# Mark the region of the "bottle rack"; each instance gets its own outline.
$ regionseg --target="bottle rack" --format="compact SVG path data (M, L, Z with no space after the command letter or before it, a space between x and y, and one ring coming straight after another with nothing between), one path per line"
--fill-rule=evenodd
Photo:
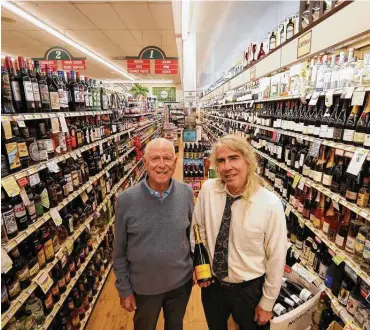
M1 326L3 329L8 322L36 289L38 286L35 279L44 274L48 274L63 256L66 249L68 252L68 247L72 247L74 242L86 228L89 228L90 224L94 217L94 214L98 214L100 210L104 208L106 204L114 194L116 194L118 190L125 181L129 178L131 174L142 161L143 160L139 160L130 170L125 177L120 180L111 190L111 191L105 198L92 215L90 215L82 226L74 232L74 234L67 238L63 245L61 245L60 249L56 255L54 261L47 265L47 266L44 270L40 271L32 281L31 285L20 294L16 299L12 301L8 311L2 315L1 320ZM85 267L87 264L85 262Z

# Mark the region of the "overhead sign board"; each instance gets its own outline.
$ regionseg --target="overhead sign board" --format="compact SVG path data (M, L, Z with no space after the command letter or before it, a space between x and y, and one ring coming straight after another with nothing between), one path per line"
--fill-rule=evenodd
M298 38L297 49L297 58L310 54L311 50L312 32L313 31L309 31L309 32Z

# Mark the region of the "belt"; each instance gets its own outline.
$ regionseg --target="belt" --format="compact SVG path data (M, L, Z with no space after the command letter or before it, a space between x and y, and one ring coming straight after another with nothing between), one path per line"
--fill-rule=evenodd
M245 281L238 283L232 283L221 281L216 278L216 281L223 287L232 289L233 288L242 288L248 286L257 281L264 279L265 275L261 275L263 276L247 281Z

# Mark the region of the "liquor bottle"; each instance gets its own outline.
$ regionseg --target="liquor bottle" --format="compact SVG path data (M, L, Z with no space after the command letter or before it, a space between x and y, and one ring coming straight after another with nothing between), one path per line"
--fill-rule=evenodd
M60 108L61 111L68 111L69 109L68 100L69 102L69 97L67 85L66 86L64 72L62 71L57 71L57 77L55 77L55 81L56 81L58 87L58 91Z
M361 280L359 277L356 284L352 290L348 299L347 306L346 308L349 314L353 316L355 313L360 304L365 302L365 300L362 295L361 292L361 288L360 284Z
M343 160L343 158L338 156L337 161L332 173L332 181L330 189L333 192L338 194L340 191L340 186L342 181L344 169Z
M355 240L353 260L358 263L361 263L361 261L363 257L365 245L370 233L370 228L367 221L366 223L362 223L361 227L358 230L357 235Z
M70 71L68 76L68 72L67 74L68 80L68 84L70 92L69 109L73 111L77 111L80 109L79 96L80 91L79 90L79 86L75 79L75 73L74 71Z
M10 114L15 113L15 110L13 104L13 100L9 74L5 67L6 66L1 66L1 88L2 104L1 113L4 114Z
M360 146L364 145L366 132L366 129L369 124L370 120L370 93L368 93L367 96L364 109L357 123L356 128L354 135L353 142L356 145Z
M35 316L37 324L40 325L42 325L45 321L45 317L41 300L38 298L36 296L33 292L30 297L27 301L25 309L31 311L34 316Z
M319 277L324 280L326 276L327 270L332 263L333 262L332 260L333 256L331 252L327 247L323 253L323 256L319 266Z
M208 253L205 247L202 242L200 233L198 225L194 225L195 240L194 257L194 265L197 281L202 282L206 282L212 280L212 274L210 266L210 262Z
M360 188L362 176L362 171L360 171L357 176L354 175L350 173L347 173L347 183L346 196L346 200L352 203L357 203L358 193L360 189Z
M334 138L334 128L340 106L340 99L338 96L335 102L334 107L327 124L327 129L325 138L331 140Z
M324 216L322 231L327 235L329 235L330 227L332 227L333 229L332 223L337 221L338 214L335 210L333 204L333 202L331 202L329 207L326 211L325 215Z
M353 106L352 110L345 124L345 127L343 135L343 139L344 143L353 143L354 136L356 128L358 118L359 114L359 107L360 106L357 105Z
M297 295L293 293L282 283L281 289L280 290L280 294L283 294L287 296L290 300L294 301L295 306L293 307L297 307L303 304L304 303Z
M339 226L338 229L335 241L336 246L341 249L343 250L345 249L346 241L348 234L350 221L351 217L351 213L350 209L346 208L344 212L343 220Z
M345 273L345 275L342 281L340 291L339 289L338 299L339 303L343 305L343 306L347 306L348 300L349 297L351 292L355 285L355 284L352 279L348 274L349 273Z
M356 204L360 207L364 208L368 207L370 194L369 188L369 184L370 178L368 177L364 177L363 181L362 186L359 190L357 197L357 201Z
M316 228L321 229L323 225L324 216L325 208L325 195L318 192L317 195L316 201L317 201L319 197L319 203L316 207L314 212L313 225Z
M348 232L347 241L345 247L346 252L350 254L350 255L354 255L355 251L355 248L356 238L360 229L363 224L361 217L356 215L355 213L351 213L352 218L350 223Z
M302 214L305 219L309 219L310 217L310 211L312 207L313 200L313 196L312 192L313 188L311 187L310 186L308 192L304 201L304 204Z
M269 49L270 53L274 48L275 50L277 43L277 39L274 31L272 31L271 34L269 41Z
M12 96L13 106L16 113L21 113L23 110L22 100L21 96L20 87L17 74L13 67L12 59L8 56L6 56L5 61L6 68L8 72L9 76L10 85L11 85Z
M322 314L325 309L327 309L328 304L327 303L327 296L325 292L325 291L321 293L319 302L316 308L312 314L312 323L311 328L314 329L319 329L319 325L321 317Z
M28 266L28 264L25 259L21 255L18 248L16 246L11 252L10 250L10 255L13 261L13 267L17 277L18 277L20 283L21 289L24 289L28 287L31 283L30 274Z
M50 112L51 110L50 98L49 91L47 83L47 78L45 74L41 71L39 61L34 61L35 68L36 74L36 79L37 77L40 93L41 103L41 107L43 112Z
M31 113L35 112L35 103L32 83L31 79L28 74L26 67L24 58L20 56L19 55L18 60L20 70L20 74L18 78L21 93L23 108L23 112L27 113Z
M32 85L33 93L34 97L35 109L36 112L41 112L41 99L40 92L39 88L38 81L35 75L34 70L33 64L31 60L27 60L27 64L28 74L30 78Z
M347 115L349 103L349 100L344 99L343 103L342 108L338 116L334 125L334 130L333 137L334 141L338 142L342 142L343 134L347 120Z
M322 184L327 187L331 187L332 183L333 173L335 166L335 149L333 148L331 148L328 161L326 164L326 166L323 175Z
M314 168L313 180L316 182L321 183L323 175L325 163L325 147L324 147L322 148L321 148L319 156L315 165Z
M4 224L8 238L12 238L18 235L18 228L15 216L14 209L13 205L10 202L4 190L5 189L1 189L1 206L2 220Z
M29 223L25 205L20 195L15 195L17 196L13 196L10 200L11 205L13 206L15 217L16 223L17 221L17 226L19 231L22 231L27 229Z
M79 329L80 327L80 320L78 311L75 307L74 301L73 301L72 297L68 297L67 300L68 307L69 311L69 315L72 322L73 329Z
M334 296L338 296L339 291L343 280L345 275L345 263L343 262L337 265L334 261L328 269L326 275L325 279L325 283L326 287L330 289Z

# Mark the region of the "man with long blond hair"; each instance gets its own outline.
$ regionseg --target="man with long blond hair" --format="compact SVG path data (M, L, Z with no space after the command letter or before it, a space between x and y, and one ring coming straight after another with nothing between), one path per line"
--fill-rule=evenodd
M284 269L286 252L286 239L287 235L285 217L281 202L275 195L263 187L262 181L256 172L257 162L252 148L246 140L240 137L232 135L228 135L220 139L213 147L211 155L211 161L219 178L206 181L199 194L193 214L192 226L198 223L200 230L201 238L208 247L214 281L198 284L202 289L202 301L208 325L210 330L227 330L227 321L231 313L240 330L269 329L269 322L272 316L272 309L279 294ZM191 245L194 250L194 235L192 230L191 237Z

